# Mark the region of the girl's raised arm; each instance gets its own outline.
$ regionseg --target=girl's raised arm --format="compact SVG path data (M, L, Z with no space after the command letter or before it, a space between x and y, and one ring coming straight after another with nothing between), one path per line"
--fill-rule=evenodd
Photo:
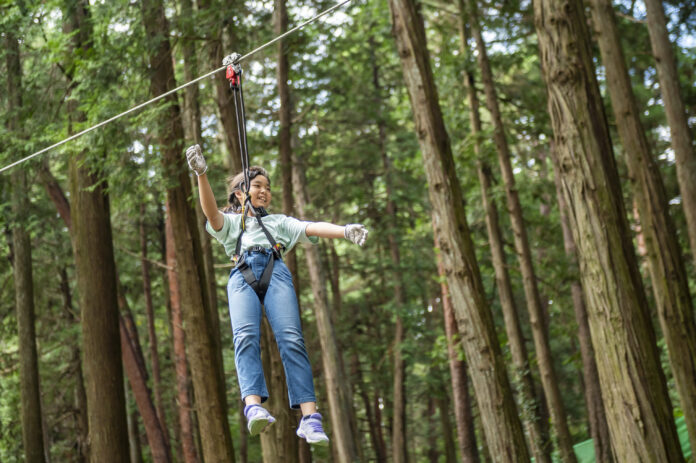
M189 166L197 175L201 206L204 213L212 227L216 232L223 228L224 220L222 213L218 209L216 201L213 192L206 175L207 169L207 165L202 153L200 146L197 144L190 147L186 150L186 155Z

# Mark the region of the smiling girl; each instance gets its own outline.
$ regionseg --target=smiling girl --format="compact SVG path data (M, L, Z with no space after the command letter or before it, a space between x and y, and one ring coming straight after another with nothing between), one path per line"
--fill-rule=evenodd
M223 213L219 210L206 174L207 166L199 145L193 145L185 152L190 168L197 174L201 206L208 221L205 229L221 243L235 264L227 284L229 311L232 325L237 375L250 434L256 435L276 420L261 405L268 397L260 355L260 335L262 304L278 345L285 372L291 409L301 409L303 416L296 434L311 444L328 445L328 438L323 430L321 416L317 411L312 373L301 329L299 310L291 274L281 258L299 242L317 243L318 238L345 238L362 247L369 231L359 224L337 225L324 222L306 222L281 214L268 214L266 210L272 199L270 180L266 171L260 167L249 167L248 172L249 185L247 198L244 172L228 180L228 206Z

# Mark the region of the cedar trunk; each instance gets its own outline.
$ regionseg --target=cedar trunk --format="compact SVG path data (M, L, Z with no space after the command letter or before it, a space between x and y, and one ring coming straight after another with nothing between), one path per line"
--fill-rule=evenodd
M570 223L578 250L581 277L585 292L590 326L614 456L619 462L660 461L679 462L683 460L672 415L672 409L656 345L656 338L650 322L648 306L638 268L620 189L620 184L599 89L596 81L583 6L579 0L536 0L534 4L535 24L539 42L543 74L546 79L549 111L554 132L554 160L558 168L563 196L568 205Z
M351 414L353 414L349 380L345 372L328 305L325 271L317 248L309 243L303 246L305 252L314 300L314 311L317 323L317 328L322 354L322 364L330 410L330 414L332 429L332 445L338 462L351 462L356 461L358 453L357 448L357 437L351 427ZM305 208L308 202L305 193L306 183L302 169L293 169L295 193L298 214L300 218L305 218Z
M509 346L514 366L514 381L519 389L521 401L527 405L523 408L522 417L529 441L531 450L536 461L550 463L551 448L546 422L541 415L540 399L536 395L537 388L535 387L525 339L522 330L518 309L514 297L504 250L504 242L499 223L499 216L497 206L490 193L493 177L490 167L483 157L481 150L481 123L478 98L468 44L468 32L464 14L465 10L464 0L459 0L460 12L460 46L467 59L464 80L469 102L469 115L479 178L483 206L486 212L486 224L499 299L501 304Z
M12 232L13 249L14 253L13 266L20 364L20 387L22 436L25 458L28 463L45 462L38 363L35 330L35 319L31 243L26 221L29 205L26 170L18 168L12 175L12 209L13 213ZM18 132L21 128L17 122L22 119L18 114L22 106L21 71L19 41L9 29L5 35L7 74L8 102L8 128L14 139L22 138Z
M441 279L441 292L444 324L447 343L450 375L459 448L462 462L467 463L476 463L480 461L476 439L471 400L469 393L468 378L465 361L459 359L458 346L460 342L455 317L447 284L444 280L445 276L442 260L438 253L438 274ZM435 247L439 248L437 237L435 237Z
M494 140L506 193L507 205L512 227L516 252L518 256L527 305L541 381L551 418L552 424L556 434L561 458L565 462L572 463L577 460L572 447L572 441L567 423L565 409L561 396L550 348L548 333L545 322L547 309L542 305L532 260L530 247L511 163L511 156L498 104L498 99L491 68L479 22L477 0L468 0L471 30L476 42L478 53L477 57L481 73L488 107L494 128ZM541 439L537 434L536 439Z
M592 0L593 19L598 30L598 40L606 73L606 80L620 138L625 149L624 153L644 236L659 319L668 350L669 360L688 430L692 449L696 447L696 325L685 265L675 226L670 215L667 197L658 166L650 152L648 141L640 120L638 105L634 97L628 72L620 42L612 5L609 0Z
M586 306L581 282L576 278L570 283L575 317L578 328L578 336L583 368L584 393L590 431L597 461L607 463L612 461L611 447L609 437L609 431L601 393L594 348L592 344ZM554 180L564 242L564 249L572 269L577 272L577 250L570 227L568 217L568 209L562 191L559 174L556 163L552 163L554 170Z
M165 108L161 111L158 134L162 150L162 163L167 187L167 198L172 226L176 258L177 277L180 289L181 305L187 332L188 348L187 352L190 362L204 458L207 463L235 461L227 417L225 387L221 380L221 354L215 334L212 310L209 306L208 285L206 280L195 210L189 202L191 187L183 155L183 130L178 102L175 95L170 95L164 99ZM175 87L168 23L164 14L164 8L160 0L142 1L143 20L146 34L153 46L149 49L149 61L152 72L151 92L154 96L163 94Z
M389 0L393 29L412 106L419 142L423 155L433 213L433 226L439 238L444 267L468 362L474 374L472 379L481 414L486 440L496 462L514 462L530 460L521 424L517 413L494 327L492 314L486 299L465 214L460 186L456 176L449 138L444 125L429 60L423 21L412 0Z
M182 318L179 287L176 269L176 253L170 216L168 213L165 225L166 258L168 279L169 296L171 307L171 320L177 395L177 408L180 428L183 462L188 463L198 463L198 459L194 439L194 429L192 417L192 406L189 397L189 379L185 346L185 335ZM169 210L168 203L165 209Z
M87 161L87 153L83 151L69 158L69 175L71 207L72 241L81 314L86 396L87 400L90 456L91 461L98 462L108 457L113 462L129 462L127 426L119 330L116 279L107 184L99 167ZM89 5L83 0L67 2L64 14L66 31L73 33L71 37L74 50L86 53L91 49L91 25L89 19ZM67 106L70 123L85 120L85 115L77 110L79 102L69 96ZM75 79L74 69L68 66L69 79ZM68 133L75 132L70 125Z
M660 0L646 0L645 5L647 13L646 19L653 53L655 58L662 99L669 126L676 163L677 178L687 225L689 239L693 258L696 264L696 153L693 146L693 139L680 89L676 58L669 38L664 10ZM689 431L692 448L696 439L695 429L690 424ZM691 420L695 419L692 412Z

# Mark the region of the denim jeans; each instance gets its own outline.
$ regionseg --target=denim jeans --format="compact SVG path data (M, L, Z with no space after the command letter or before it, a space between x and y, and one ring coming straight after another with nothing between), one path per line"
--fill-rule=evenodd
M313 383L312 373L301 329L299 310L291 274L285 264L280 260L275 260L273 274L265 298L265 311L276 340L285 372L290 404L292 408L299 408L300 403L316 401ZM262 307L258 297L254 291L246 282L240 271L236 268L231 272L227 287L230 315L233 333L236 368L242 399L249 395L259 395L264 402L268 397L268 393L263 372L260 351L260 339ZM271 256L270 252L266 253L253 251L244 253L244 258L258 280Z

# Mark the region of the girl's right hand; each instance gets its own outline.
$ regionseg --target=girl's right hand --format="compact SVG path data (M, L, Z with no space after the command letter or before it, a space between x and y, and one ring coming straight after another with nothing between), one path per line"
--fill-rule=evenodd
M205 174L207 170L207 165L205 159L202 154L202 150L198 144L191 146L186 150L186 155L189 167L199 176Z

